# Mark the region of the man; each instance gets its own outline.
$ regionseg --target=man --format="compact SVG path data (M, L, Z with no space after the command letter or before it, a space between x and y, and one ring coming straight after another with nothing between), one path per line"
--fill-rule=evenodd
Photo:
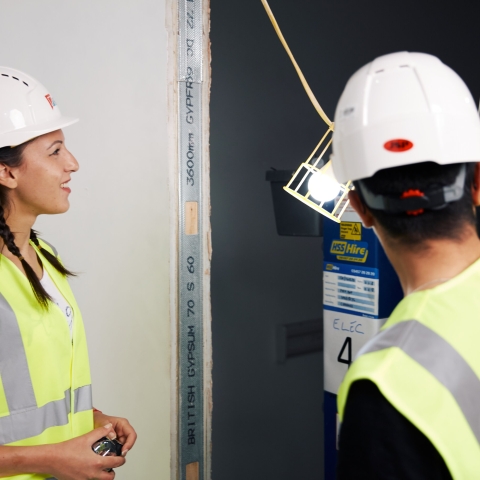
M351 204L366 226L374 229L400 280L405 296L381 330L358 354L339 390L338 403L340 420L338 479L480 479L480 242L476 230L475 206L480 205L480 121L470 92L459 76L435 57L424 54L401 52L380 57L358 71L347 84L336 110L332 166L339 182L354 180L355 190L349 193Z

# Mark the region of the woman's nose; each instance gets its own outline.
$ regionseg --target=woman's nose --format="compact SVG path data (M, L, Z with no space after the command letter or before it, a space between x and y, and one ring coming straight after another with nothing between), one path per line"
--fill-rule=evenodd
M75 157L69 151L68 153L69 158L67 164L69 172L70 171L75 172L79 170L79 164Z

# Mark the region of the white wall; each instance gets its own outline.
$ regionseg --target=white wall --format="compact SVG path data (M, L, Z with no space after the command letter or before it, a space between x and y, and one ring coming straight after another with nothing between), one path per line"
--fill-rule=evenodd
M77 158L81 168L72 178L71 210L65 215L40 219L37 226L45 238L57 247L68 267L82 273L72 283L86 323L92 369L95 406L107 413L128 417L139 433L138 445L128 456L127 465L116 473L119 480L170 479L170 274L169 164L167 129L167 32L165 26L166 0L84 0L80 1L44 0L0 0L0 64L20 69L37 78L50 90L63 114L80 117L81 122L64 130L67 145Z

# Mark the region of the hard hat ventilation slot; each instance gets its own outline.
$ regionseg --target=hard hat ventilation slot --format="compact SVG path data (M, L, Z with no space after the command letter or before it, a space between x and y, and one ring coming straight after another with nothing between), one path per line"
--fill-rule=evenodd
M5 77L10 78L9 74L2 74L0 75ZM20 81L20 79L14 76L11 76L11 77L12 78L18 81ZM22 81L23 84L28 87L30 85L24 81Z
M398 67L403 68L408 68L411 66L409 65L401 65Z
M384 69L380 69L380 70L375 71L375 73L379 73L384 72Z

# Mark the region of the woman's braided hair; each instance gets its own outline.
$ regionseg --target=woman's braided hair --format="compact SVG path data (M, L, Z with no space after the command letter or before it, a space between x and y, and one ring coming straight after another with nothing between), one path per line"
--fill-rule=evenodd
M0 236L3 240L5 245L10 252L20 260L33 291L37 300L43 308L48 309L48 302L52 300L49 294L45 290L33 269L23 257L18 247L15 243L15 237L5 220L5 210L8 206L8 201L7 188L0 186ZM28 142L16 147L6 147L0 148L0 164L4 164L10 167L17 167L21 165L23 152ZM75 274L66 269L56 257L41 246L37 237L37 232L30 230L30 240L36 245L47 260L64 276L74 276Z

